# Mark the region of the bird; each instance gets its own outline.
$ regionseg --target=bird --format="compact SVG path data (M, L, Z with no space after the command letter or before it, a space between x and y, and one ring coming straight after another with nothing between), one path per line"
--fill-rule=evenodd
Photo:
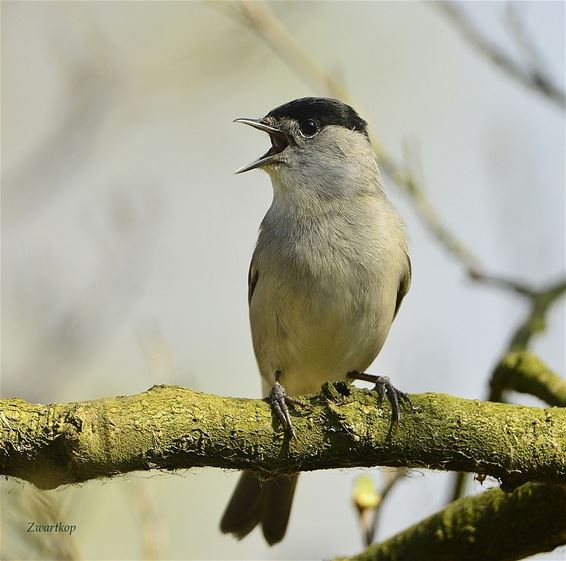
M365 373L382 348L392 323L410 286L412 274L404 223L386 196L369 136L367 122L350 106L336 99L306 96L278 106L261 119L241 118L234 120L270 135L271 147L263 156L235 172L242 173L259 168L269 174L273 189L273 200L261 223L248 274L248 303L253 346L261 377L263 393L290 439L296 437L289 409L302 403L296 396L320 391L322 383L358 379L374 381L380 400L386 395L392 407L392 422L399 422L401 401L410 401L407 394L396 389L387 376L376 376ZM253 471L244 470L222 517L219 529L241 539L259 525L268 544L274 545L283 539L288 525L298 474L278 476L263 480Z

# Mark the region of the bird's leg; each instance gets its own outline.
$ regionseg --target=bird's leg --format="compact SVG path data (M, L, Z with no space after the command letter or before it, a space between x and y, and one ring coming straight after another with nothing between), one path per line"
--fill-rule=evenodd
M369 374L356 371L352 371L347 374L348 379L360 380L374 383L379 397L378 405L380 408L386 395L392 409L392 423L399 423L401 414L401 402L406 400L413 409L411 401L407 393L400 391L391 384L389 377Z
M304 406L308 405L300 400L299 400L288 395L285 388L279 381L279 379L282 373L281 370L275 370L275 382L269 394L269 400L273 409L279 418L285 429L291 438L296 438L296 435L293 426L288 407L289 405L293 406L297 405Z

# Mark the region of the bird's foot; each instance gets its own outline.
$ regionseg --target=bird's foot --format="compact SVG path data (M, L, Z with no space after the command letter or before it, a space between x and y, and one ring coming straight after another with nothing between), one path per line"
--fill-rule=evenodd
M395 424L399 423L401 415L401 403L406 400L413 410L415 409L412 404L408 394L399 390L393 386L388 376L381 376L358 372L359 371L352 371L347 374L348 378L356 380L368 381L375 384L374 388L378 393L378 406L380 408L386 395L392 409L392 423Z
M289 406L300 406L307 407L308 404L298 399L292 397L288 395L286 390L282 384L278 381L281 372L278 370L275 374L275 382L269 394L269 402L283 425L286 431L291 438L296 438L296 434L292 422L289 411Z

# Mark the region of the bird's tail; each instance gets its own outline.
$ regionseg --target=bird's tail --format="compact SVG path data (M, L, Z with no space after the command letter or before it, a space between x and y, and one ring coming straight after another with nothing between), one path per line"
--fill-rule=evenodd
M287 476L281 475L269 480L261 481L254 473L246 471L242 474L224 513L219 527L223 533L231 533L240 540L254 529L256 525L260 524L265 538L270 546L281 541L285 534L289 519L298 475Z

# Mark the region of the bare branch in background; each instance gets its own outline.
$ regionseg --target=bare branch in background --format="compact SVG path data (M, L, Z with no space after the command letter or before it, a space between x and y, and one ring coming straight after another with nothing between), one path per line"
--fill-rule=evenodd
M269 48L306 82L310 84L313 88L323 90L348 103L355 103L348 91L338 79L325 72L320 66L303 48L266 3L262 1L241 0L236 3L230 3L226 6L224 2L214 4L245 25L262 39Z
M451 1L435 2L435 6L448 17L454 26L472 47L518 83L545 97L549 101L556 105L563 110L566 109L566 93L548 75L532 39L528 34L516 12L512 13L511 20L513 35L519 47L527 57L526 68L521 67L504 51L486 37L472 22L466 15L460 4Z
M352 497L355 508L356 507L359 517L359 522L362 532L364 543L366 547L373 543L376 535L381 512L386 499L398 482L405 478L409 470L406 468L401 468L391 471L387 471L382 474L384 480L379 490L371 477L364 475L359 477L355 482Z
M526 28L521 12L524 7L519 3L508 1L506 6L505 21L515 41L515 43L524 56L526 66L537 73L547 75L548 71L542 56L534 40L531 36Z
M566 291L566 279L562 279L547 288L539 291L534 291L531 297L531 311L523 324L519 326L512 339L510 345L510 350L516 351L523 350L527 348L533 336L544 331L546 327L546 318L551 306L555 303L563 296Z
M546 329L546 318L550 309L566 292L566 278L561 279L542 289L536 289L518 281L471 271L470 276L474 280L485 284L514 292L528 299L530 303L530 311L524 320L515 331L508 346L508 352L526 350L532 338Z
M126 489L134 508L139 526L140 547L141 559L145 561L156 561L167 557L162 553L166 548L166 531L163 522L162 515L157 507L155 498L146 485L137 485L133 488L129 486Z

